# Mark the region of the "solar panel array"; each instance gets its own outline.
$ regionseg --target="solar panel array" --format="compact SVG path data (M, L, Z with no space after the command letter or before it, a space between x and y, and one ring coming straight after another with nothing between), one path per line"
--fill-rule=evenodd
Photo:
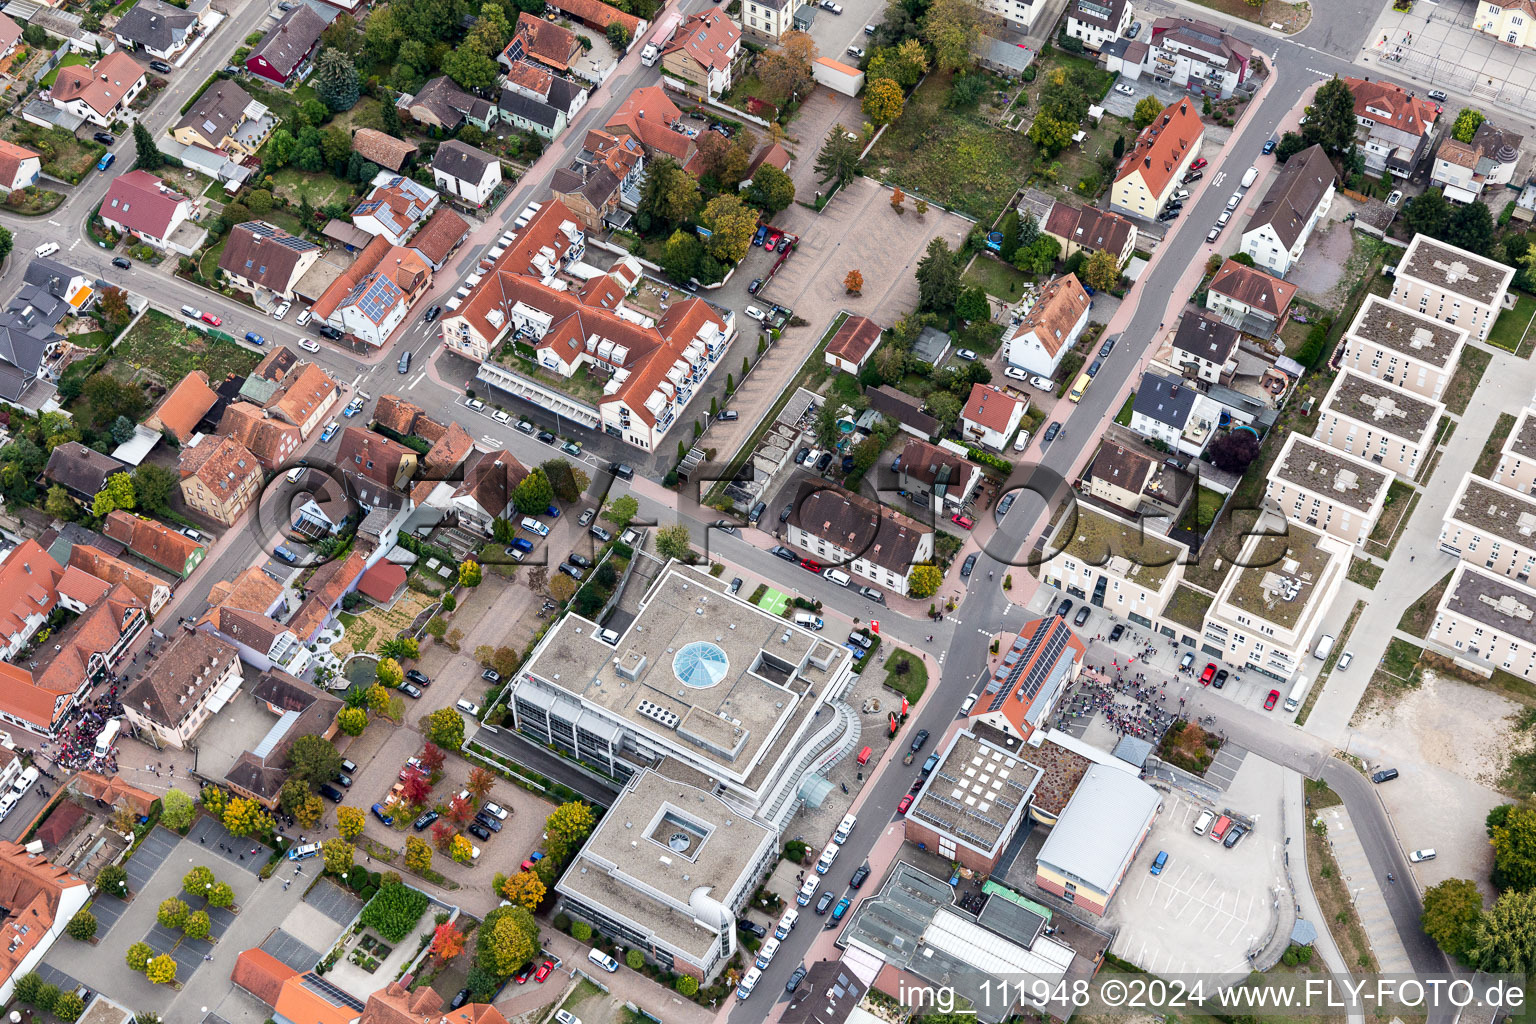
M357 301L357 305L364 315L377 324L382 321L387 311L394 306L400 294L399 289L386 276L378 275Z
M365 1009L365 1005L354 997L328 982L312 971L303 976L302 982L305 988L322 996L336 1006L345 1006L360 1013Z
M1021 699L1027 697L1032 699L1055 664L1068 639L1069 631L1055 616L1041 622L1016 661L1009 665L1005 684L998 688L987 711L996 711L1000 709L1008 695L1016 692L1015 684L1025 666L1029 666L1029 672L1018 691Z

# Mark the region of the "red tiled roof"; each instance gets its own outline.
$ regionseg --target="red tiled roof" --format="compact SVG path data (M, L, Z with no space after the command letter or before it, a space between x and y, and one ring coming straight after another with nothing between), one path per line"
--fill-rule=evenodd
M561 26L525 12L520 12L513 42L521 38L525 54L558 70L564 70L568 67L570 58L580 46L576 34Z
M646 86L631 91L617 110L609 118L604 127L611 132L618 128L632 135L650 152L670 156L686 169L690 169L696 150L693 141L686 135L672 130L669 125L681 117L681 112L660 86Z
M0 140L0 184L8 186L15 181L22 162L26 159L40 157L38 153L5 140ZM14 26L14 22L0 14L0 27ZM0 51L10 44L0 38Z
M1017 329L1022 333L1033 330L1049 354L1054 356L1066 342L1072 328L1088 309L1090 304L1089 298L1075 274L1070 273L1046 283L1034 305Z
M149 428L167 430L183 444L192 437L197 424L217 402L219 395L210 387L208 375L203 370L196 370L180 380L165 396L149 418L144 421Z
M440 206L409 242L409 248L415 250L431 265L440 265L469 232L469 225L461 216L447 206Z
M382 604L390 601L406 581L406 571L401 567L391 562L381 561L365 572L359 582L357 590L367 597Z
M641 20L599 0L554 0L552 5L595 28L602 29L615 22L623 25L630 37L637 36L641 26Z
M257 948L247 948L238 955L235 967L231 973L230 980L269 1007L275 1006L285 982L300 973L264 950Z
M227 407L218 427L218 433L233 435L260 460L265 468L275 470L285 463L300 441L299 428L294 425L265 417L262 408L248 402L235 402Z
M138 517L122 510L113 510L107 517L103 532L110 538L124 544L130 552L171 571L180 573L188 561L203 545L160 523Z
M0 952L0 977L10 979L24 962L35 954L41 956L37 946L53 934L65 889L86 886L83 881L44 858L29 854L23 847L11 842L0 842L0 903L5 915L0 925L11 938Z
M1115 180L1119 181L1139 172L1147 188L1154 197L1161 195L1186 157L1203 135L1203 127L1197 107L1190 98L1183 98L1168 107L1140 133L1134 145L1121 161Z
M1393 83L1346 77L1342 80L1350 89L1354 99L1354 111L1356 115L1412 135L1421 136L1432 130L1439 114L1436 104L1431 101L1419 98Z
M861 364L878 342L883 329L873 321L863 316L849 315L827 345L826 353L852 363Z
M60 69L52 90L53 98L61 103L82 100L99 114L105 115L111 112L134 85L144 77L144 72L132 58L122 51L115 51L99 59L94 66L70 66Z
M1022 403L996 386L977 383L973 387L962 415L963 419L997 432L1002 432L1007 429L1014 412Z
M1297 290L1297 286L1229 259L1218 269L1207 290L1223 295L1277 319L1285 312Z
M388 487L393 487L400 475L402 463L409 461L414 466L416 453L403 445L371 431L355 427L348 427L343 430L336 459L338 467Z
M4 605L0 607L0 638L8 637L24 630L27 619L34 615L48 616L57 604L57 585L65 569L47 553L36 540L27 539L15 548L0 565L0 595L5 595Z
M664 55L683 51L701 66L713 70L728 68L742 32L722 9L710 8L688 18L678 30L673 40L664 50Z
M266 408L281 414L294 425L301 425L311 418L317 410L332 400L339 390L339 385L317 363L307 363L299 373L286 378L282 387L267 403Z
M324 623L333 608L362 573L365 562L365 557L354 549L345 560L326 563L316 570L310 581L310 593L288 623L288 628L303 642L308 642Z
M178 468L183 479L193 475L210 491L222 499L239 492L250 477L261 477L264 469L255 455L232 435L216 438L204 438L200 445L182 450Z
M161 179L144 170L134 170L113 179L99 210L103 218L122 225L130 231L156 238L166 238L178 208L192 201L188 197L176 191Z
M1011 653L1018 656L1011 664L1006 660L1000 664L969 715L973 720L998 713L1020 738L1027 739L1036 728L1027 719L1037 693L1029 691L1019 684L1036 671L1048 674L1063 658L1081 662L1086 652L1083 642L1073 633L1063 617L1052 615L1024 625L1012 647ZM1060 633L1064 642L1053 657L1049 656L1054 634ZM1009 689L994 711L994 700L1005 686Z
M92 576L110 583L127 586L146 607L151 605L157 589L168 586L152 575L91 545L73 544L69 554L70 567L77 567Z

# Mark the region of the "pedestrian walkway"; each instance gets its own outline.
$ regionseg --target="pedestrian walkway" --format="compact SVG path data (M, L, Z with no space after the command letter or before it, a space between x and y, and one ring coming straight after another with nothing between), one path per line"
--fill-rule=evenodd
M1382 973L1408 973L1414 970L1349 814L1341 805L1324 809L1317 815L1327 827L1327 837L1342 878L1348 889ZM1398 884L1410 884L1405 880Z

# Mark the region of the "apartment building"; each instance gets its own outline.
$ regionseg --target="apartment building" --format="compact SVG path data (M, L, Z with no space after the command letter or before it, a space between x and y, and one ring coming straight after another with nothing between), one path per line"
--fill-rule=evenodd
M1441 550L1493 573L1527 584L1536 565L1536 498L1468 472L1448 505L1438 542Z
M1128 31L1133 21L1133 6L1130 0L1074 0L1068 4L1065 34L1069 37L1080 39L1086 49L1097 52L1106 44Z
M1186 546L1151 532L1144 525L1080 504L1073 513L1065 515L1045 549L1050 557L1040 566L1040 582L1151 630L1177 586L1189 551Z
M1157 18L1152 25L1149 52L1143 69L1160 82L1200 95L1226 99L1249 77L1249 70L1254 58L1253 48L1214 24L1189 18Z
M1241 251L1249 255L1259 267L1283 277L1299 259L1314 228L1328 214L1335 191L1335 173L1330 159L1319 144L1294 155L1284 164L1249 221L1241 237Z
M1466 331L1470 336L1486 341L1514 275L1514 268L1449 245L1421 234L1415 236L1397 265L1390 296L1392 302Z
M1455 370L1468 334L1466 329L1448 324L1375 295L1368 295L1345 334L1340 365L1357 373L1376 378L1423 398L1438 402Z
M158 749L163 745L182 750L190 743L210 717L223 709L237 692L243 679L237 647L204 630L178 630L172 639L149 660L122 696L124 715L130 728Z
M934 560L934 531L909 517L865 497L816 479L801 480L787 525L787 542L814 555L821 564L836 567L905 596L908 592L908 576L913 566Z
M1434 449L1436 429L1445 406L1372 377L1345 369L1336 376L1334 383L1318 407L1312 436L1319 442L1409 479L1415 477Z
M1439 605L1427 639L1453 651L1458 659L1475 663L1486 669L1499 669L1530 680L1536 672L1536 593L1529 588L1464 560L1456 567Z
M1506 441L1492 480L1525 494L1531 494L1536 486L1536 414L1530 407L1521 411Z
M1160 214L1178 186L1181 179L1200 152L1204 137L1204 128L1197 105L1192 99L1184 98L1166 108L1153 122L1141 131L1136 141L1119 163L1110 196L1110 205L1116 210L1131 216L1153 218Z

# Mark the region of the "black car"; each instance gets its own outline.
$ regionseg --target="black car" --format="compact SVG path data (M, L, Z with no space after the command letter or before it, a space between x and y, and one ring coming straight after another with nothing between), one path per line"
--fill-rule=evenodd
M744 581L739 577L734 577L729 586L729 593L734 594L732 595L739 593Z
M962 578L966 578L970 576L976 563L978 557L977 553L973 553L967 557L962 566L960 573Z
M113 146L117 140L114 135L103 131L99 131L93 134L93 139L97 142L107 146Z
M824 452L815 465L818 472L825 472L828 467L831 463L833 456L832 452Z
M587 557L574 552L569 555L567 560L572 564L580 567L584 569L591 567L592 563Z
M540 430L537 435L537 439L541 442L546 444L553 445L557 439L554 434L546 430Z
M930 737L930 732L926 728L918 731L911 742L910 747L911 752L915 754L920 751Z
M415 831L420 832L425 830L438 820L439 816L438 812L434 810L429 810L420 815L413 823L413 827Z
M854 889L860 888L871 874L868 864L863 864L853 874L850 880L850 887Z
M814 912L818 915L824 915L830 908L836 897L833 892L828 891L823 893L817 902L814 908Z
M1101 359L1107 357L1113 349L1120 336L1121 335L1117 334L1107 338L1101 346L1098 354Z
M1220 669L1213 678L1212 683L1213 688L1218 689L1222 688L1229 677L1229 671L1226 669Z
M1182 180L1182 184L1188 184L1203 178L1203 170L1193 170L1185 175Z
M563 561L558 567L558 571L562 572L576 581L581 581L584 577L584 573L581 569Z
M1399 777L1399 771L1394 768L1390 768L1377 771L1371 775L1373 783L1380 784L1395 779Z
M1059 421L1053 421L1048 425L1043 438L1044 443L1048 443L1054 440L1061 430L1061 425Z
M170 74L173 70L170 64L160 60L150 60L147 65L153 70L162 74Z
M1102 360L1096 358L1090 365L1086 372L1090 378L1096 377L1097 374L1102 366Z
M406 671L405 678L424 687L430 686L431 682L430 678L426 676L418 670L414 668Z
M1234 847L1246 833L1246 829L1240 825L1233 825L1228 831L1223 843L1224 847L1229 849Z
M811 451L810 447L803 447L798 450L795 460L797 465L804 464L806 460L809 456Z
M327 324L321 324L317 329L322 336L332 340L340 340L343 336L343 332L336 328Z
M736 924L737 930L753 935L759 939L766 938L768 932L766 928L748 919L738 918Z
M1091 613L1091 609L1089 605L1085 604L1079 610L1077 614L1074 618L1074 623L1077 627L1081 627L1086 624Z
M808 972L807 968L802 964L797 967L785 984L785 991L789 993L793 993L804 979Z
M1117 624L1112 629L1109 638L1111 642L1115 642L1119 640L1124 633L1126 627L1122 624Z
M439 305L433 305L428 309L423 318L423 322L427 323L431 323L440 315L442 307Z
M763 278L756 278L749 284L749 294L755 295L761 287L763 283Z
M793 513L793 505L792 503L785 506L781 511L779 517L779 521L782 523L787 521Z
M468 988L462 988L455 994L450 1003L450 1009L457 1009L464 1005L468 998L470 993Z
M333 778L334 782L344 788L350 788L353 784L353 779L348 775L339 771Z
M493 833L499 833L502 829L502 823L494 816L483 810L475 814L475 820Z
M469 834L483 841L488 841L491 837L491 833L478 822L473 822L465 829Z
M1005 516L1009 511L1017 496L1017 492L1010 492L1001 499L996 507L995 514L998 518Z
M1056 615L1063 618L1069 613L1073 606L1073 602L1070 598L1062 600L1056 609Z
M329 784L324 784L319 787L319 793L324 797L334 803L340 803L343 798L342 792Z
M123 257L116 257L111 260L113 266L122 269L130 269L132 265L128 259Z
M794 562L798 562L799 558L794 552L782 546L776 546L771 549L770 553L787 561Z

